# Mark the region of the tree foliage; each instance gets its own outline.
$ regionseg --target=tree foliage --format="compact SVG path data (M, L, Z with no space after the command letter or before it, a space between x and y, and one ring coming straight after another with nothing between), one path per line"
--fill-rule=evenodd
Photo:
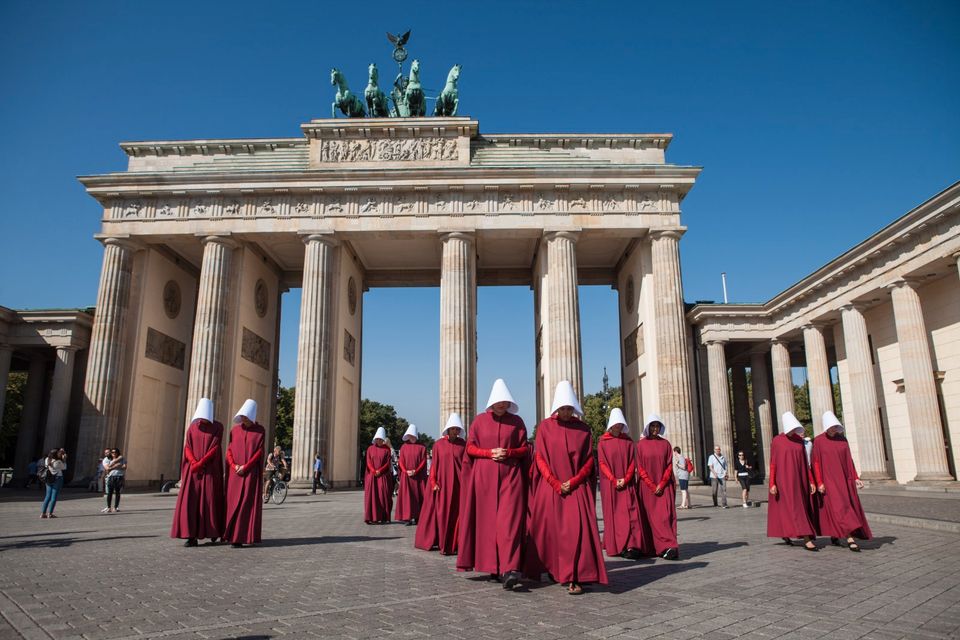
M26 384L27 376L26 372L11 372L7 381L5 403L0 430L0 466L12 466L14 462L16 444L23 407L23 396Z
M585 395L582 404L584 412L584 420L591 428L594 440L598 439L605 431L608 418L611 409L616 407L623 408L622 387L608 387L600 392Z
M362 399L360 404L358 446L362 451L370 444L377 429L382 426L387 432L388 439L394 448L399 448L402 436L410 424L407 420L397 414L396 409L392 406L368 399ZM421 429L419 441L429 447L435 442L431 436L424 434Z
M285 451L292 448L292 442L294 415L295 395L295 388L291 387L280 387L277 404L277 414L275 432L275 438L276 444L282 447Z

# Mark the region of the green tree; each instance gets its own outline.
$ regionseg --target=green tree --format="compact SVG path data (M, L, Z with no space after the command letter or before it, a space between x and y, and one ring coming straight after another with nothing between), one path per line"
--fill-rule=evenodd
M582 406L584 413L584 420L591 428L594 440L598 439L605 431L608 418L611 408L623 408L622 387L610 387L605 369L603 381L603 388L595 394L586 394L583 399Z
M12 466L14 462L16 443L23 406L23 395L26 384L27 374L23 372L10 372L6 388L6 397L0 430L0 466Z
M812 437L813 435L812 429L811 408L809 394L809 388L807 384L799 385L793 385L794 395L794 414L797 418L805 427L806 435Z
M292 446L293 423L294 419L295 393L295 387L280 387L277 405L277 414L275 434L276 444L280 446L285 450L289 450Z
M382 426L386 429L388 438L394 448L399 448L402 436L410 424L406 419L398 415L394 406L363 398L360 405L358 445L362 452L369 445L377 429ZM434 443L434 438L421 432L419 440L429 447Z

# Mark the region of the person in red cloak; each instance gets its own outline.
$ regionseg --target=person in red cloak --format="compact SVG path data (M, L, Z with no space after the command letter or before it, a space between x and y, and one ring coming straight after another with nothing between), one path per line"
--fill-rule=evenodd
M615 408L611 411L606 431L600 438L597 445L600 474L600 491L604 524L603 541L606 554L611 557L621 556L630 559L640 559L643 536L643 527L636 482L637 456L635 444L629 436L629 429L621 409Z
M261 539L262 519L262 504L261 500L263 467L260 461L263 454L265 435L265 428L256 421L257 403L251 399L247 399L235 417L229 436L230 440L226 454L225 490L226 494L226 520L223 539L231 543L235 549L245 544L259 543Z
M399 473L398 478L398 489L396 505L396 520L403 522L408 526L415 525L420 515L427 478L426 466L427 462L426 447L418 441L418 432L416 426L411 423L402 438L403 442L400 448L398 458Z
M769 493L767 531L767 537L780 537L788 545L792 545L791 538L804 538L804 549L811 551L819 551L813 540L815 533L815 515L811 498L816 490L805 447L803 426L791 412L785 412L782 417L784 433L778 435L771 441L769 473Z
M637 470L640 481L638 490L642 512L643 540L641 547L642 554L646 556L656 555L669 560L679 560L679 553L677 537L677 518L675 502L675 489L672 470L673 460L673 451L669 442L663 437L666 428L659 416L651 413L647 418L642 434L643 436L637 443Z
M460 436L464 426L458 413L451 413L438 441L434 445L432 451L432 462L430 470L427 489L420 514L415 539L415 547L429 551L437 547L442 555L451 555L457 552L457 544L462 461L465 454L466 442Z
M498 378L494 384L485 411L475 417L469 429L462 473L463 488L461 496L457 567L458 571L475 571L489 573L493 579L502 581L503 589L512 589L519 584L524 550L528 468L529 464L526 427L518 414L519 409L503 380Z
M391 450L386 443L387 436L384 427L379 427L373 438L372 443L367 449L365 457L364 498L364 520L366 524L384 524L389 523L393 504L394 479L391 467Z
M854 538L869 540L872 535L857 492L864 487L856 471L848 443L844 435L844 428L832 411L826 411L821 419L824 431L813 440L812 463L818 494L818 534L830 536L832 545L841 546L841 539L845 539L846 545L851 551L859 552L860 548Z
M608 584L596 517L595 486L596 474L590 427L577 417L583 413L570 381L561 381L556 387L551 415L538 425L535 436L535 462L531 487L531 518L529 530L528 575L538 580L543 568L556 581L567 586L569 595L583 594L583 585L590 583Z
M224 534L224 509L223 466L221 447L223 428L222 423L213 421L213 402L203 397L199 402L194 416L185 435L180 477L180 484L170 537L186 540L185 547L194 547L198 545L198 539L209 538L213 543Z

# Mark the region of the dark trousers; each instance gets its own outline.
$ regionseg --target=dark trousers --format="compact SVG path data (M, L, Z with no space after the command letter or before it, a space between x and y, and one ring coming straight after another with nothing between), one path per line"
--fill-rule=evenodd
M312 493L316 493L318 487L320 487L322 491L326 492L328 488L326 484L323 480L321 473L317 473L315 472L313 477L312 488Z
M107 508L111 508L111 498L113 498L113 503L112 508L117 509L119 506L121 493L123 488L124 480L124 476L109 476L106 481L106 504Z

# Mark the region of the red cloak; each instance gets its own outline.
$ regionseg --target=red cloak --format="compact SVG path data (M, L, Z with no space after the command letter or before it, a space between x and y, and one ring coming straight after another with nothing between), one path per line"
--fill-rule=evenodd
M234 424L229 434L230 442L227 449L226 458L225 488L226 496L226 520L223 537L226 542L237 544L249 544L261 542L262 515L263 466L260 462L264 448L265 430L258 422L248 427L241 424ZM234 465L243 465L242 476L235 471Z
M527 575L539 580L542 567L559 583L608 583L596 517L596 509L594 488L596 476L592 446L592 437L590 427L575 417L569 421L561 421L554 415L540 422L536 431L535 456L531 493L531 520L528 533L530 542L527 549ZM561 495L561 484L569 480L571 490L568 495Z
M405 443L401 445L398 458L399 466L398 483L395 520L406 521L419 518L427 479L426 462L426 448L422 443ZM414 476L408 476L407 471L414 471Z
M608 556L618 556L629 548L641 549L643 526L635 479L636 473L636 448L631 438L627 435L613 436L609 432L600 437L597 446L600 471L599 478L604 525L603 540L605 550ZM617 479L626 479L623 489L616 489Z
M224 507L223 464L221 446L223 431L222 423L196 419L191 422L185 435L183 456L180 475L180 486L170 536L174 538L188 539L221 538L224 528Z
M767 537L794 538L816 535L815 518L809 487L814 480L808 465L803 438L789 436L781 433L772 439L770 453L769 486L777 486L777 496L769 494L767 532Z
M637 456L640 504L642 512L643 541L641 552L645 555L661 555L669 549L678 548L677 533L677 519L672 467L673 459L673 451L669 441L659 436L640 439L637 443ZM655 490L659 486L664 487L660 496L656 495Z
M457 567L460 571L471 570L499 575L522 569L526 510L528 457L527 432L522 419L517 415L506 413L498 417L490 410L475 417L468 431L466 454L463 459L462 474L463 489L461 499ZM497 448L508 449L508 458L499 462L491 459L491 450Z
M455 554L458 547L457 543L462 461L465 454L466 441L459 437L451 440L444 436L434 444L432 451L432 463L415 538L415 547L428 551L437 546L443 555Z
M393 504L393 497L394 479L391 466L391 449L385 445L374 445L369 446L366 452L366 469L364 479L364 521L369 524L376 522L384 523L389 522Z
M873 537L860 502L856 485L858 477L847 440L842 435L832 438L823 432L813 440L812 463L817 486L824 485L825 490L824 494L816 494L815 499L818 505L818 534L843 539L852 537L869 540Z

